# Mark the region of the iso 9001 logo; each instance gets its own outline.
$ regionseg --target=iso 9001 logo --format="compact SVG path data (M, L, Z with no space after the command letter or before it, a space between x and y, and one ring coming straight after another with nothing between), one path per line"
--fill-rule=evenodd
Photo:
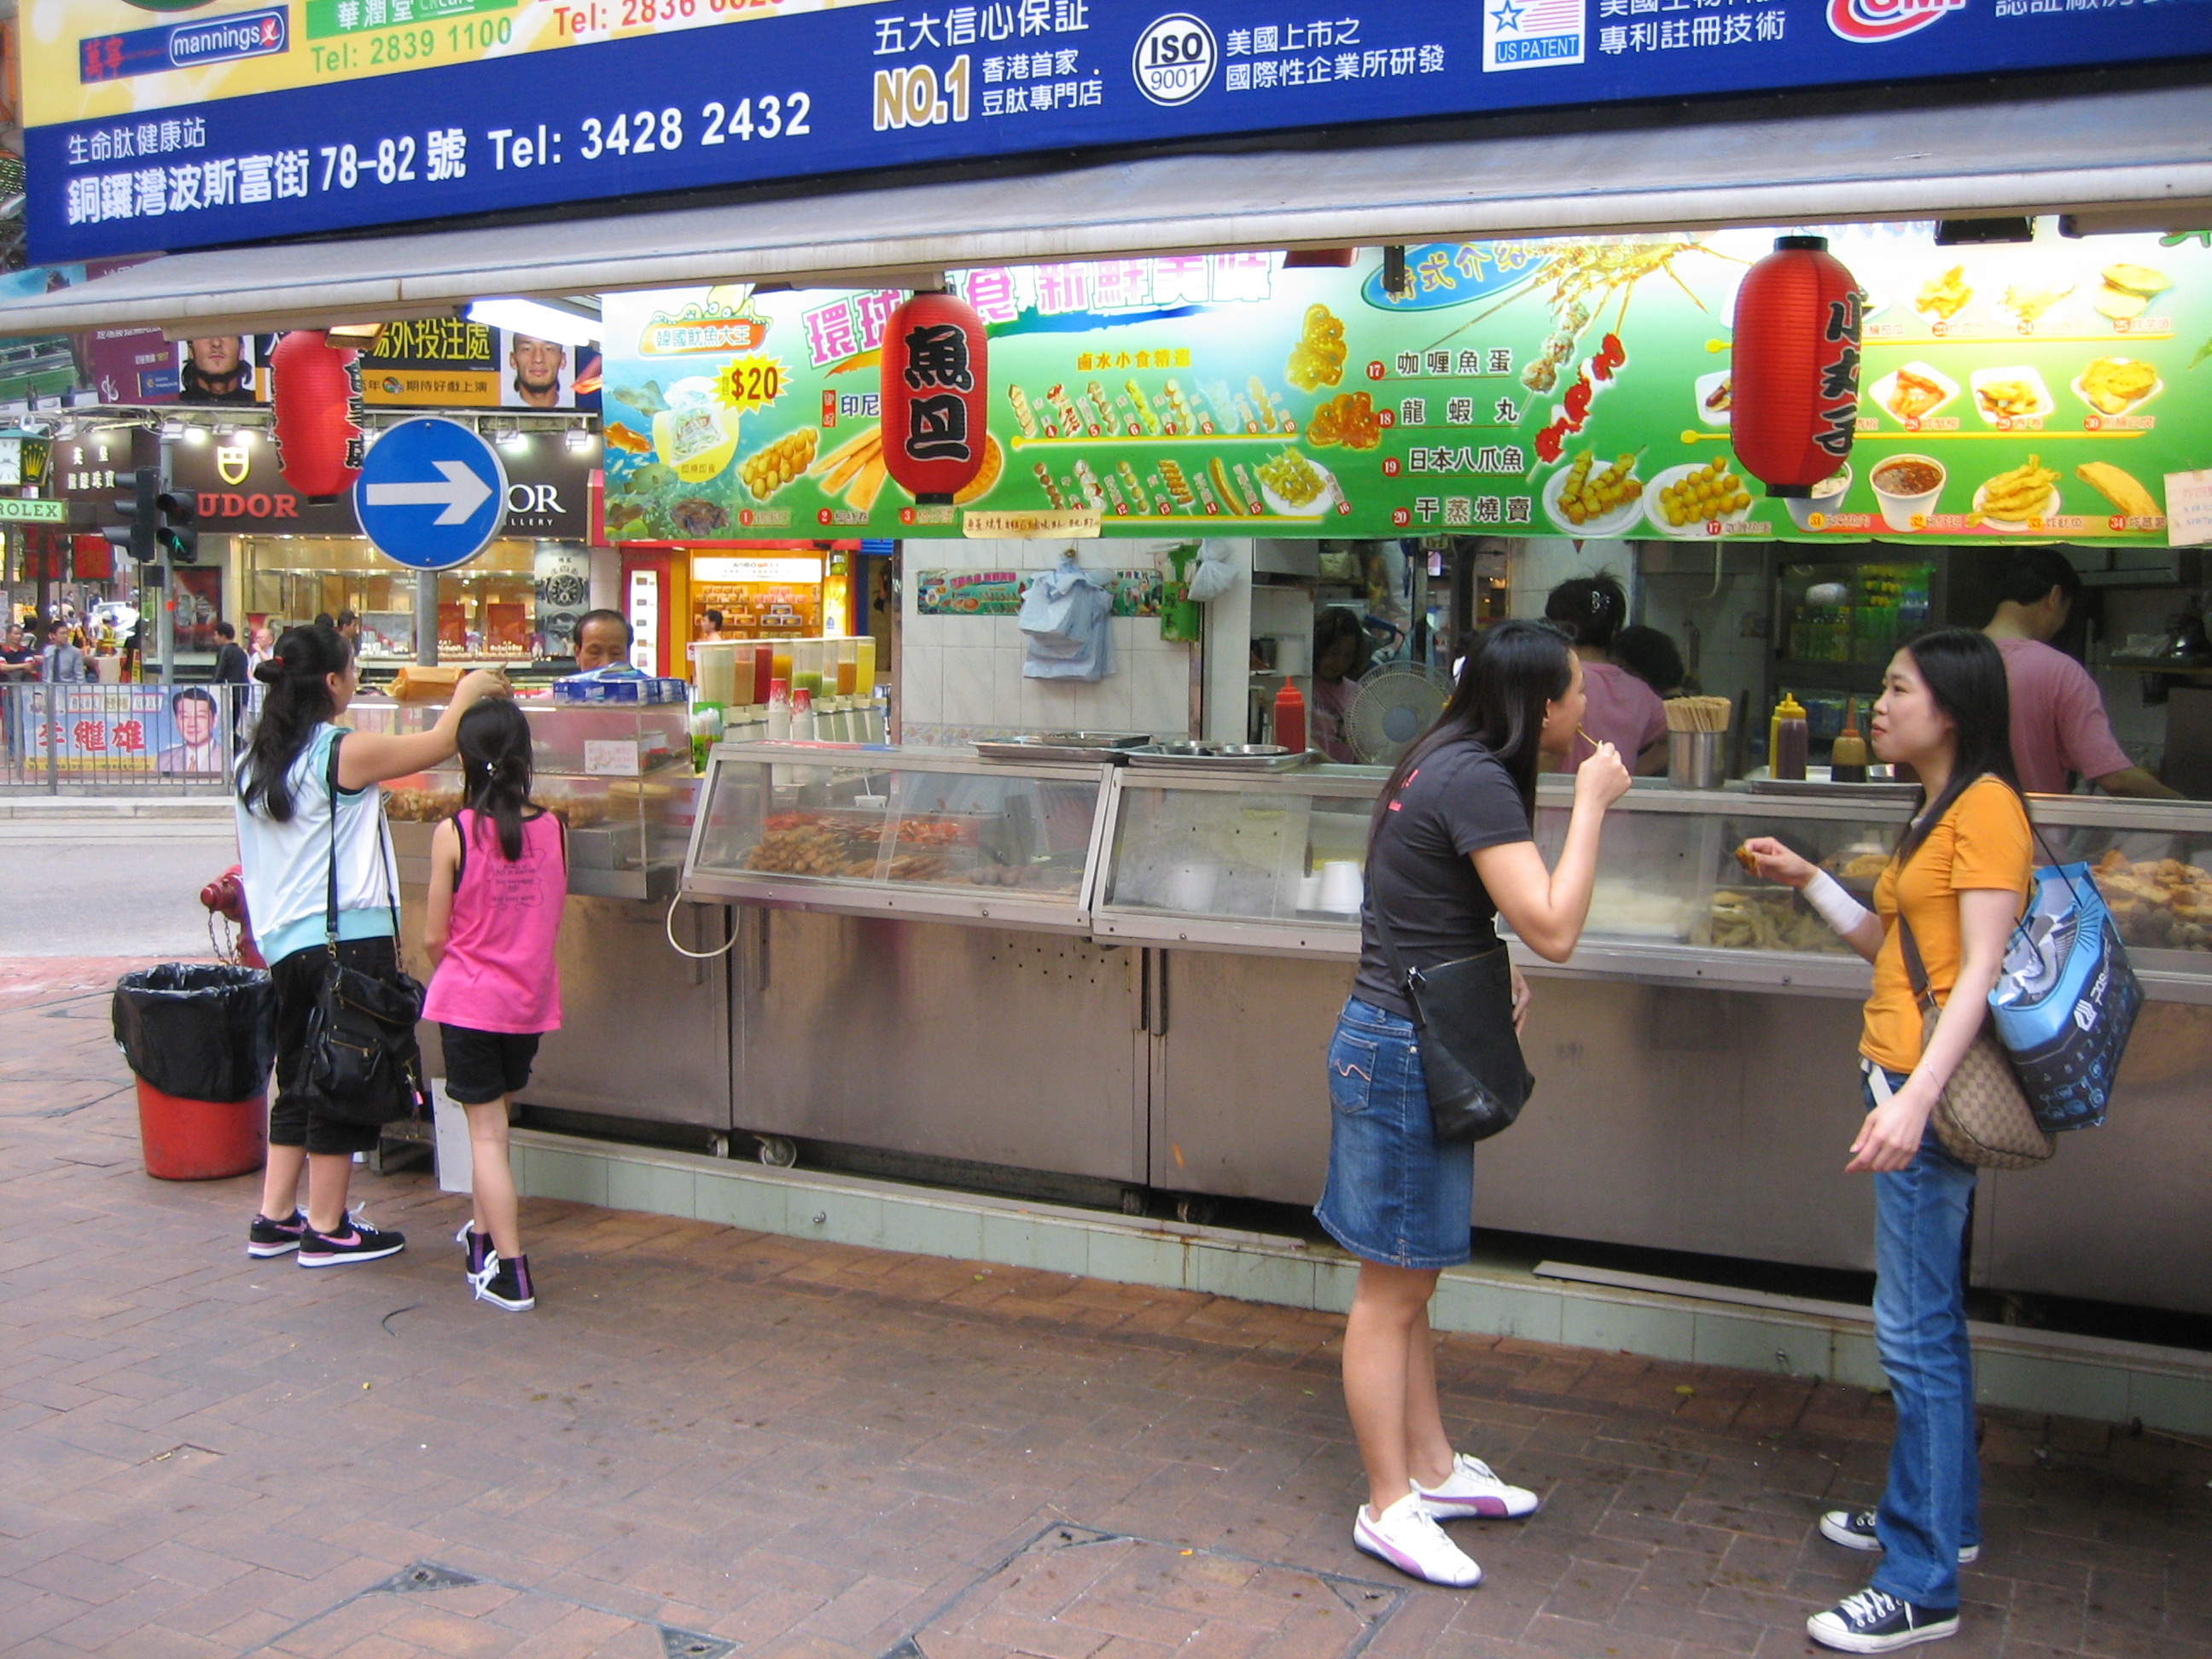
M1218 57L1215 37L1206 23L1188 14L1173 14L1156 20L1137 39L1132 70L1139 88L1147 99L1162 106L1179 106L1196 98L1211 83Z

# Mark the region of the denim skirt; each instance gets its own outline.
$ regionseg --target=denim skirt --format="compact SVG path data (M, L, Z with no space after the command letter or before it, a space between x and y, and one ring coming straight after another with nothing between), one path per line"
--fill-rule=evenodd
M1333 1129L1324 1194L1315 1212L1321 1224L1346 1250L1364 1260L1409 1269L1431 1270L1462 1264L1470 1260L1474 1144L1439 1145L1434 1137L1415 1035L1410 1021L1355 997L1348 1000L1338 1020L1328 1058Z

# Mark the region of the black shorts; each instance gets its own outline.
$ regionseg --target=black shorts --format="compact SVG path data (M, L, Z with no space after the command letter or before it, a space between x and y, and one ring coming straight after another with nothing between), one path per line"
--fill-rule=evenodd
M462 1105L486 1103L517 1093L527 1085L541 1035L497 1033L441 1023L447 1097Z
M276 1001L276 1095L270 1109L269 1139L272 1146L301 1146L313 1155L348 1155L375 1150L382 1133L378 1126L354 1122L326 1114L310 1097L297 1092L299 1072L305 1057L307 1021L324 975L325 947L319 944L292 952L277 962L270 970ZM389 976L398 966L393 940L387 937L340 941L337 949L342 963L366 973Z

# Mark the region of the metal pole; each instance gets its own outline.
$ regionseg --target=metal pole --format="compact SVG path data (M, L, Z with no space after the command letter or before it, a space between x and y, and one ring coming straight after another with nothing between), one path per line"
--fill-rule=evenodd
M418 665L434 666L439 663L438 635L439 573L430 570L417 571L416 580L415 621L416 661Z
M160 562L162 582L158 609L157 643L161 656L160 685L165 693L173 690L174 676L174 623L175 594L173 569L167 549L163 548Z

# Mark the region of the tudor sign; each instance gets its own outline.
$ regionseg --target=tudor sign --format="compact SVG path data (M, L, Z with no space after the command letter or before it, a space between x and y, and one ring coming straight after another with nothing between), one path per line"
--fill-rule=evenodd
M274 445L260 436L245 443L175 443L169 447L175 488L193 496L200 530L212 533L266 533L350 537L361 534L349 499L323 504L313 503L285 481L279 471ZM524 451L501 453L508 479L505 536L581 542L586 534L588 477L597 455L570 451L555 436L541 434ZM92 501L101 514L112 514L118 473L127 482L131 464L128 433L118 432L106 438L89 438L56 446L55 467L59 494Z

